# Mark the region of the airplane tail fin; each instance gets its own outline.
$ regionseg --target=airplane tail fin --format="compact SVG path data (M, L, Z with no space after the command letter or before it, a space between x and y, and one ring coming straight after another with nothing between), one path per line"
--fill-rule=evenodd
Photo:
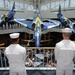
M12 12L15 8L15 2L14 1L12 8Z
M59 14L61 14L61 5L59 5L58 15Z
M39 6L40 5L36 4L36 9L34 13L35 18L37 18L37 17L41 18L41 13L39 12L41 12L39 8Z

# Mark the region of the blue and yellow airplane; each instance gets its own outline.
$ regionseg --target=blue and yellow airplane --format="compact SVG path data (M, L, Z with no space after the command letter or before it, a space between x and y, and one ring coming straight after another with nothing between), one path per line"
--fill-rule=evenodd
M73 33L75 33L75 22L70 20L70 19L67 18L62 15L61 10L61 5L59 5L59 10L57 15L58 19L59 17L60 25L65 28L66 27L68 27L72 29Z
M0 26L4 25L9 22L13 22L14 21L15 9L15 3L14 1L12 8L9 12L2 16L0 22Z
M47 40L41 40L41 36L42 32L48 29L59 26L60 24L60 22L56 20L42 21L41 22L40 14L41 13L37 12L36 11L35 16L33 19L21 19L23 20L19 19L15 19L16 22L19 23L29 29L32 30L33 34L33 38L32 39L28 41L28 43L34 41L35 42L35 46L38 47L40 47L40 43L45 41L49 41ZM37 14L37 15L36 16L36 14ZM26 39L26 41L27 41L27 40Z

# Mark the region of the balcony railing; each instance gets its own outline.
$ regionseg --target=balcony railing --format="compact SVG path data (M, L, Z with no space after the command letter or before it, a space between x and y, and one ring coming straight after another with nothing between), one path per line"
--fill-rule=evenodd
M20 24L15 23L13 24L8 24L7 22L7 24L0 27L0 30L4 30L13 29L23 28L24 26Z
M36 67L34 68L39 67L44 67L53 68L54 67L55 69L56 65L56 64L54 52L54 47L26 47L26 56L27 54L26 61L26 65L25 63L26 67ZM5 68L9 67L9 65L8 60L4 54L5 48L6 47L0 47L0 66L1 68Z
M40 48L36 47L26 47L26 52L27 56L26 61L26 66L29 67L55 67L56 66L55 62L54 53L54 47L38 47ZM8 60L4 54L5 48L6 47L0 47L0 67L9 67L9 65Z

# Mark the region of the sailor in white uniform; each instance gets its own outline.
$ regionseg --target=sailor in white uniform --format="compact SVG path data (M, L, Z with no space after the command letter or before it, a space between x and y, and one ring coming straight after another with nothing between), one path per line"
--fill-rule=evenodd
M72 33L72 30L69 28L64 28L66 29L62 29L62 32L63 40L57 43L55 47L55 58L57 62L56 75L73 75L73 71L74 65L73 59L75 55L75 46L74 42L69 39Z
M11 44L6 48L5 53L6 57L8 58L10 71L10 75L26 75L25 61L26 59L26 49L18 44L19 42L19 35L21 34L17 33L13 33L9 35L12 41L12 44Z

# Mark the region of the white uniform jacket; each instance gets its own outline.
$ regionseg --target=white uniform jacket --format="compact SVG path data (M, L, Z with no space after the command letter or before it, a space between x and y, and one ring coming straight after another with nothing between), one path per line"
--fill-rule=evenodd
M75 46L74 42L73 42L70 40L64 40L60 41L60 42L56 44L55 51L55 58L57 62L57 68L61 69L65 69L63 70L68 69L73 69L74 66L73 59L75 55Z
M26 49L18 44L12 44L8 46L5 51L5 55L6 55L9 61L9 65L11 73L12 72L20 72L25 71L25 67L26 53Z

